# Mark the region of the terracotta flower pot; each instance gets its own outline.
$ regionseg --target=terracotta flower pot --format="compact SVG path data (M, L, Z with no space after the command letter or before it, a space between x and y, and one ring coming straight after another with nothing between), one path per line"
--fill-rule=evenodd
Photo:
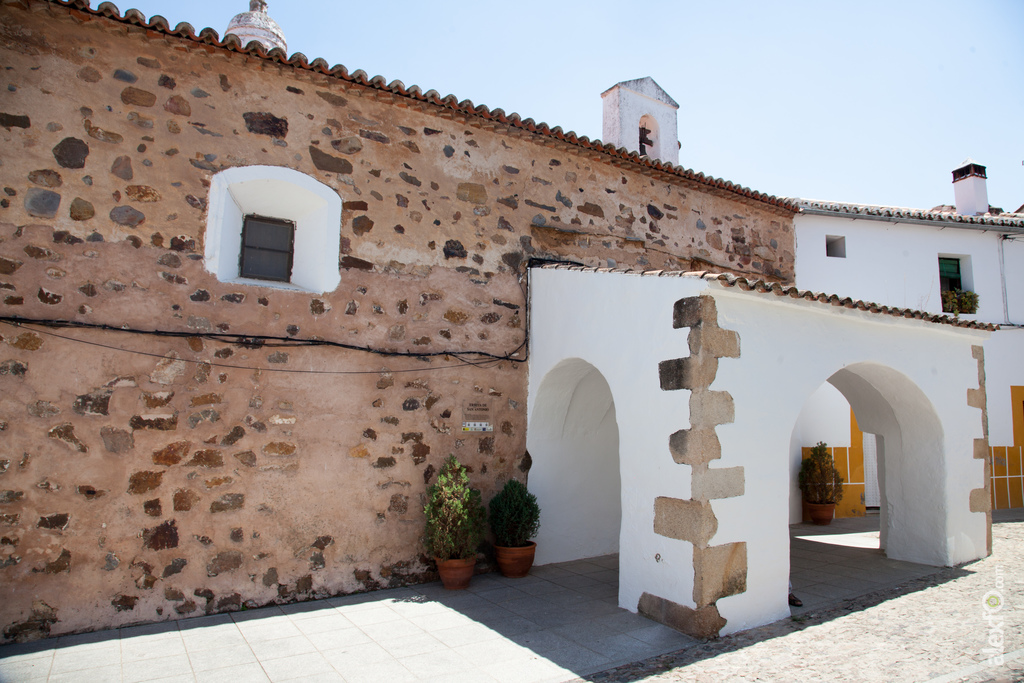
M536 550L536 543L531 541L527 546L519 547L507 547L495 546L496 558L499 569L503 576L511 578L522 578L528 574L533 564Z
M466 559L454 559L444 560L436 559L438 570L444 587L449 590L462 590L468 588L471 579L473 575L476 562L475 557Z
M806 503L811 522L816 525L829 525L833 518L836 505L834 503L822 504Z

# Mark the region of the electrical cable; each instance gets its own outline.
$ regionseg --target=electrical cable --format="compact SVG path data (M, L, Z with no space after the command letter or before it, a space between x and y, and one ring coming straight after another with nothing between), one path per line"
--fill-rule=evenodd
M456 367L471 366L486 368L503 361L522 362L518 359L495 356L482 362L476 362L460 357L459 352L431 355L443 355L457 359L458 363L437 367L429 367L413 369L398 369L354 371L330 370L309 370L241 365L197 359L179 358L173 359L197 365L206 365L217 368L292 374L337 375L379 375L382 371L394 374L403 373L418 373L451 369ZM35 324L47 326L55 326L28 320L20 322L13 322L5 317L0 317L1 322L20 328L31 329L41 334L72 342L105 349L166 360L168 356L156 353L127 348L75 338L44 329L29 328L27 324ZM408 357L419 357L409 353ZM354 350L364 350L358 346ZM179 336L177 335L158 335L162 336ZM130 333L134 330L124 330ZM197 335L181 335L185 336L199 336ZM427 360L424 356L420 360ZM120 328L110 328L116 330Z
M524 302L524 337L522 342L509 352L498 354L480 350L415 352L380 349L315 338L296 338L271 335L235 334L219 332L179 331L155 329L142 329L123 326L58 319L33 319L16 316L0 316L0 322L19 328L31 329L45 335L71 342L165 360L166 355L80 339L40 328L63 328L93 330L148 336L179 338L200 338L227 344L233 344L248 349L324 346L391 357L415 358L424 361L434 357L455 358L459 363L438 367L388 371L393 373L434 371L467 366L488 369L502 362L523 363L528 362L530 311L527 276L530 269L539 265L558 264L585 267L576 261L531 257L517 280ZM185 362L220 368L298 374L352 375L378 374L382 371L303 370L230 364L212 361L180 358ZM525 350L527 355L521 358L515 356Z

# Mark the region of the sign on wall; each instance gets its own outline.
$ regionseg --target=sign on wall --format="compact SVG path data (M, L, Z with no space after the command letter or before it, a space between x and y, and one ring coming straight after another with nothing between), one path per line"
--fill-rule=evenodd
M463 403L463 432L492 432L493 428L491 420L491 405L489 401L477 400L470 400Z

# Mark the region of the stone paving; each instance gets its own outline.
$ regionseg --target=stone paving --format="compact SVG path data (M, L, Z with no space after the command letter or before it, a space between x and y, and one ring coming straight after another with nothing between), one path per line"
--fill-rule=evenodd
M995 513L993 556L958 568L937 568L890 561L877 550L877 531L863 521L839 521L825 530L796 524L792 529L793 581L805 604L790 619L707 642L696 641L615 606L617 558L613 556L536 568L527 579L508 580L496 575L475 576L470 592L445 592L438 584L59 638L29 644L0 647L0 683L47 681L350 681L498 681L521 682L600 681L604 683L694 681L912 681L927 683L972 683L1024 680L1024 510ZM1003 607L987 623L981 601L986 597L1001 597ZM993 664L986 649L1000 638L1004 664Z
M347 682L456 681L524 683L563 681L694 645L695 640L616 606L618 578L617 555L535 568L527 578L507 579L496 574L475 576L468 591L450 592L435 584L60 638L30 644L0 647L0 681L174 682L325 681Z
M922 683L996 683L1024 681L1024 509L993 512L993 555L961 567L935 569L920 577L897 581L893 585L811 608L805 599L805 609L790 619L696 645L680 651L576 680L599 681L603 683L701 681L790 681L867 682L914 681ZM995 590L1003 606L988 622L981 602ZM991 663L990 638L998 643L1000 635L1004 664ZM795 536L801 535L800 525L794 527Z

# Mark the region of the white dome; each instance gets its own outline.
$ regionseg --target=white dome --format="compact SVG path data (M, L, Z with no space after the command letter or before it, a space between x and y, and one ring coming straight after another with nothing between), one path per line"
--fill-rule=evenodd
M237 14L229 23L224 35L233 34L238 37L243 47L253 40L258 41L268 51L276 47L280 48L287 53L287 44L282 29L267 13L267 2L263 0L250 0L250 11Z

